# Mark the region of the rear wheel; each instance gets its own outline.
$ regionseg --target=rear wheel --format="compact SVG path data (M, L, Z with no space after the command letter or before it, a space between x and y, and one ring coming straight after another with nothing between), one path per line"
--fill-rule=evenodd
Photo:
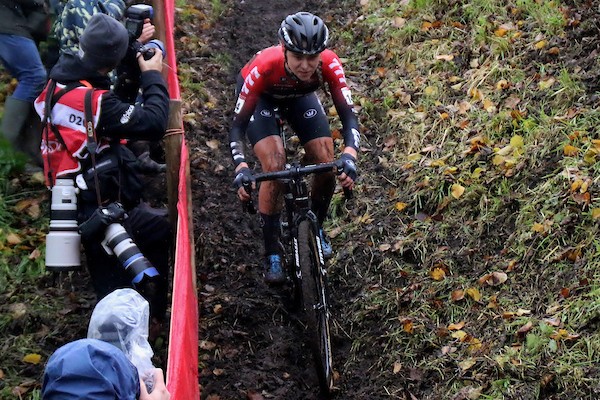
M325 393L329 394L332 390L334 385L332 361L332 352L330 336L329 317L325 278L322 267L322 257L319 251L318 242L318 234L309 221L302 221L298 228L298 255L302 276L301 281L303 305L312 352L321 389Z

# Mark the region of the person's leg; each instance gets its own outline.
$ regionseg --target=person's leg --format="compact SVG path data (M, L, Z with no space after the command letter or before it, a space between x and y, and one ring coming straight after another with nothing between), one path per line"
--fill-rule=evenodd
M266 263L265 281L270 284L279 284L285 282L285 275L281 265L280 242L279 243L280 231L281 193L282 190L281 183L277 181L265 181L261 183L259 191L259 207L265 252ZM285 162L285 155L282 141L279 136L268 136L257 143L254 147L255 153L260 162L264 172L277 171L283 169Z
M39 147L39 143L23 143L19 138L33 113L33 102L42 90L46 82L46 71L43 65L36 45L33 40L19 36L0 34L0 59L8 71L19 82L13 94L6 99L0 130L3 136L17 149L29 153L31 148ZM31 135L29 141L37 141L37 136Z
M280 182L274 181L265 181L260 184L258 199L258 207L263 234L263 239L266 258L265 262L266 268L265 281L270 284L279 284L285 282L285 276L281 264L279 237L280 233L280 215L282 204L281 198L282 186ZM275 105L265 100L260 100L253 117L246 132L248 138L253 146L254 152L261 165L262 171L267 172L282 170L286 160L284 147L279 132L274 110Z
M297 134L305 151L304 164L310 164L330 162L334 160L333 140L331 134L328 121L321 104L314 93L295 100L291 102L286 117L293 129ZM331 173L314 175L311 188L311 197L312 207L321 225L325 219L331 198L335 189L335 173Z
M36 45L33 40L21 36L0 34L0 59L9 72L18 82L17 86L12 96L15 99L33 103L35 99L43 89L47 76Z
M173 233L168 218L167 210L151 208L147 203L142 203L127 213L129 217L124 222L124 226L141 252L159 272L159 276L152 280L152 288L149 292L141 294L146 295L149 303L151 316L162 322L165 318L168 304L168 299L171 251L173 240ZM139 288L142 293L144 288Z
M304 164L310 164L332 162L334 158L333 140L331 134L327 117L315 93L291 101L287 111L289 123L297 134L305 151ZM336 183L334 172L313 175L311 190L311 208L317 217L319 223L322 248L325 257L332 257L332 248L322 228L323 223L327 216L330 202L334 192Z

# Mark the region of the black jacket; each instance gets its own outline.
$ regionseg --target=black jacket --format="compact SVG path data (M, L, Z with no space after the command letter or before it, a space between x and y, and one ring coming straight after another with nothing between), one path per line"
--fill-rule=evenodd
M160 140L163 136L167 127L168 120L169 100L168 91L164 79L159 71L146 71L141 74L142 102L134 105L124 101L111 91L103 95L101 103L101 110L98 125L96 129L96 135L115 139L148 140L153 141ZM108 77L86 67L77 56L68 53L62 55L57 64L50 72L49 78L63 84L83 80L87 81L94 87L100 89L109 89L111 83Z
M137 160L125 145L120 144L120 139L156 141L162 139L167 127L169 103L168 91L161 73L157 71L145 71L141 75L142 100L134 104L124 101L111 90L102 95L98 123L95 131L97 139L104 137L110 140L112 146L96 157L97 164L95 170L88 156L87 163L82 163L83 173L88 189L80 191L80 221L85 221L98 206L95 181L99 181L102 202L120 201L128 210L135 206L141 198L143 184L140 180L137 171ZM85 81L95 88L109 91L111 83L109 77L87 67L78 56L70 53L64 53L50 73L50 79L62 84Z
M17 35L33 39L29 28L27 25L27 19L29 14L33 11L44 11L44 0L0 0L0 33L5 34Z

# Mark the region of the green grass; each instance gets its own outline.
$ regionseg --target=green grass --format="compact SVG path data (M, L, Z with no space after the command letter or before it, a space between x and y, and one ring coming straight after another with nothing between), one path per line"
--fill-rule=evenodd
M366 225L355 222L367 213L381 229L372 230L368 242L354 243L353 252L364 255L369 265L339 265L340 273L359 274L365 282L357 302L341 316L356 333L344 369L356 368L365 357L379 359L366 373L370 378L386 384L380 395L394 393L411 384L410 369L434 383L426 398L445 399L476 389L478 399L540 398L552 394L558 398L591 398L600 385L600 372L595 364L600 346L598 291L600 280L597 261L600 249L593 209L600 208L598 182L599 163L594 131L599 117L597 105L581 106L588 95L579 70L560 64L557 57L542 57L552 43L568 49L561 2L520 0L508 8L504 2L482 0L453 3L442 1L414 0L404 5L371 0L362 7L363 19L353 21L352 32L335 30L349 65L369 65L366 88L359 92L362 124L375 138L367 148L376 157L380 176L363 176L358 190L363 201L352 224L344 225L344 213L337 212L331 226L345 226L344 238L358 237ZM494 287L479 280L493 271L506 272L508 280ZM462 320L467 339L457 339L447 327ZM468 296L454 301L452 293L475 289L482 295L477 301ZM437 282L429 272L440 264L447 270L444 278ZM459 198L452 197L451 186L458 183L466 189ZM471 148L470 139L481 136L487 148ZM410 102L403 102L394 93L411 93ZM572 186L578 179L589 184L583 191ZM357 32L370 42L368 47L359 46ZM409 204L402 212L394 208L398 201ZM564 154L569 145L579 149L575 154ZM452 60L436 59L437 55L454 55ZM396 137L395 145L386 149L390 137ZM412 331L407 331L406 320L412 321ZM395 373L394 362L403 365Z

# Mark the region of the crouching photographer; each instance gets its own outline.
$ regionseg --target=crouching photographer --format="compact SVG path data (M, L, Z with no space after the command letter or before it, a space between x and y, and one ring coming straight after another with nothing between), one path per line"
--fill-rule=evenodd
M80 239L85 251L86 262L97 297L100 299L117 288L134 287L149 301L151 317L161 323L165 316L167 305L169 258L172 241L172 232L165 210L154 209L142 201L143 184L140 179L136 158L123 142L141 140L158 141L162 139L167 125L169 100L166 85L162 76L162 52L157 48L151 57L137 56L142 101L134 103L120 97L110 89L111 82L108 75L125 57L130 42L127 30L120 22L105 14L95 14L90 20L80 39L80 50L78 54L64 53L49 74L49 82L35 102L35 107L42 120L43 127L41 147L47 186L52 188L51 226L47 242L47 268L51 270L72 269L78 265L71 252L63 251L62 247L77 247ZM77 224L81 233L74 231L72 220L74 208L77 214Z

